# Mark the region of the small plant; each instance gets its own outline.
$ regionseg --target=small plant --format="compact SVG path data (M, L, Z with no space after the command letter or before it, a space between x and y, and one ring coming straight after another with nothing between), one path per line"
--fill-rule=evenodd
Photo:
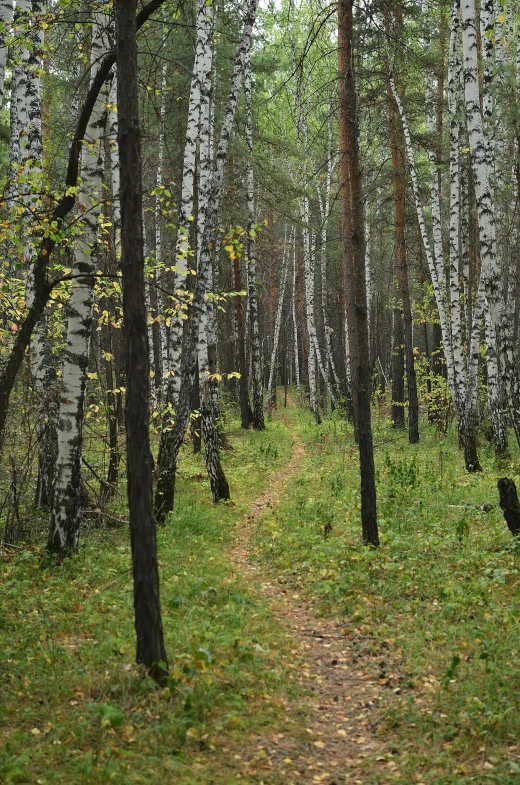
M455 527L455 532L460 545L463 545L466 539L469 535L469 524L465 518L461 518L456 522Z
M269 440L266 445L259 445L258 452L262 455L267 458L268 457L274 460L278 459L278 448L271 443Z
M388 499L394 499L401 498L403 494L407 493L419 484L419 475L415 455L411 460L395 458L393 461L387 452L385 458L385 465L388 470L389 485L388 492Z

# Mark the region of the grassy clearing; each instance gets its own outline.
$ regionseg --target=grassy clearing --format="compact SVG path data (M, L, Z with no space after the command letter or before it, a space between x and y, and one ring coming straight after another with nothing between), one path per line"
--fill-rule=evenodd
M300 475L292 481L281 504L261 523L254 542L259 556L291 585L315 599L321 613L348 615L354 641L369 637L373 654L401 662L396 673L388 672L388 662L381 661L381 681L393 698L382 704L382 718L378 730L392 742L399 771L395 781L461 785L471 782L511 784L520 782L520 670L517 662L520 648L520 557L498 508L497 478L506 474L519 481L519 457L516 448L510 465L496 467L490 449L482 449L483 474L467 475L453 433L446 438L423 426L421 445L412 447L382 420L375 422L376 461L382 547L375 552L360 545L360 508L357 458L348 424L332 418L317 427L301 414L296 426L306 445L307 455ZM324 539L324 527L329 522L333 527L331 535Z
M216 753L226 741L240 738L277 720L286 677L277 650L284 646L283 633L267 614L264 605L236 577L224 554L232 529L246 514L250 501L260 494L274 472L289 459L292 449L290 434L282 423L271 423L267 433L227 431L236 451L223 454L234 504L212 506L202 458L186 453L181 463L177 507L170 524L159 531L158 542L166 644L170 662L171 679L167 690L158 690L135 668L129 542L126 528L91 530L77 557L53 564L37 548L6 556L0 564L1 597L0 624L2 635L0 730L0 781L8 783L127 783L174 782L183 785L237 782Z

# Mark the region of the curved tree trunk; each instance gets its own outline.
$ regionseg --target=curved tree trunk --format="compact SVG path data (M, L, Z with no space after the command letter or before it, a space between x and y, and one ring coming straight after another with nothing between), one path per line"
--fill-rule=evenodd
M423 209L420 197L419 184L415 163L410 133L403 105L392 74L390 74L389 79L391 90L400 116L404 134L406 155L410 173L413 193L420 231L433 287L441 327L449 386L454 401L457 401L451 338L445 304L445 293L444 278L439 276L439 263L442 270L442 258L438 263L432 252L425 221Z
M282 266L281 281L279 292L279 299L277 308L272 350L270 363L268 384L267 391L267 405L271 406L276 403L276 395L273 395L273 384L276 389L277 374L276 371L276 359L281 325L284 300L287 278L288 261L289 253L285 240L284 245ZM293 229L290 236L289 243L289 248L292 243L292 235Z

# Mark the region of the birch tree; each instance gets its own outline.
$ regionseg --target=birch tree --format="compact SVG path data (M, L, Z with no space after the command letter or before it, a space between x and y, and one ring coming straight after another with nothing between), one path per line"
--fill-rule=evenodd
M13 0L3 0L0 4L0 109L3 105L4 101L4 90L5 72L8 52L7 39L10 31L10 27L13 17Z
M253 425L258 430L265 430L263 406L261 364L258 317L258 306L256 288L256 262L253 256L253 242L255 211L254 198L253 143L252 94L250 57L250 46L244 54L244 88L246 119L246 131L245 135L247 151L246 172L246 186L248 219L246 243L247 282L248 292L249 316L251 361L251 378L253 409Z
M197 38L188 109L188 114L184 153L181 198L178 220L175 266L175 292L182 299L186 290L186 280L190 258L190 231L193 221L193 210L197 146L200 140L201 126L201 108L203 84L207 87L207 80L211 78L213 49L212 38L214 19L214 5L199 0L197 7ZM180 303L171 321L169 347L163 367L164 379L168 378L168 399L175 404L178 399L181 384L180 369L184 308ZM202 204L199 203L199 236L202 229L202 224L205 220L205 206L207 198L208 159L203 157L201 162L207 161L201 173L202 180L199 184L199 191L202 195ZM209 133L206 119L205 132Z
M474 184L477 207L481 264L491 330L489 336L490 342L496 336L497 353L499 361L500 372L504 375L510 414L517 438L520 439L520 386L509 332L504 329L503 316L503 303L500 266L497 258L495 209L492 190L493 163L485 133L479 97L477 42L474 0L462 0L461 5L465 104Z
M90 118L82 151L82 182L78 196L79 209L82 216L82 229L76 239L74 254L73 281L69 304L69 314L58 425L58 451L53 503L48 541L48 550L60 552L76 551L78 547L81 512L81 466L84 404L89 356L95 265L95 248L98 236L104 166L102 141L106 122L107 93L103 91L99 96ZM104 54L108 50L107 15L95 11L92 29L91 58L91 84L95 79L97 70Z
M300 376L299 355L298 327L296 301L297 297L297 287L296 280L297 276L296 263L296 234L294 231L292 243L292 252L293 262L292 269L293 273L292 278L292 288L291 309L293 328L294 361L298 403L302 403L302 397Z
M162 431L158 463L158 479L154 503L157 519L163 522L174 506L175 478L178 455L189 420L191 397L197 366L197 345L201 318L204 311L210 276L211 258L210 240L221 196L227 152L244 69L244 56L250 46L253 27L256 16L256 0L248 0L245 11L242 38L235 54L229 92L216 151L215 164L203 233L200 239L200 251L192 310L188 320L187 336L181 360L181 384L174 428ZM206 387L201 403L203 427L206 450L206 463L214 501L229 497L229 487L220 463L218 438L213 409Z

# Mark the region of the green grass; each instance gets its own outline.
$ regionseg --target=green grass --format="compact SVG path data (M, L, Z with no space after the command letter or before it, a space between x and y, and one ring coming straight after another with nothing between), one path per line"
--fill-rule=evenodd
M398 662L398 673L381 673L392 699L384 702L380 731L398 750L399 782L458 783L520 783L520 618L520 556L498 508L497 478L506 474L519 481L518 450L509 465L496 467L489 447L481 449L484 473L467 475L453 434L442 438L426 425L422 429L420 446L409 446L405 436L391 430L383 420L375 421L376 465L381 549L362 548L358 465L349 425L331 418L317 427L301 416L297 427L308 451L301 474L292 481L281 505L261 521L254 543L259 557L292 586L312 597L320 613L346 616L354 642L369 638L372 655L388 660L381 671ZM330 537L324 538L324 526L329 522L333 528ZM479 509L489 503L495 506L488 512Z
M280 408L281 419L269 423L267 433L242 432L235 421L226 425L235 452L223 453L234 503L213 506L202 457L194 458L186 448L180 463L176 511L158 537L164 627L171 674L168 688L159 690L135 668L129 541L126 528L89 530L78 556L56 565L37 547L6 555L0 564L2 640L0 726L0 782L61 784L174 782L178 785L258 783L260 778L243 776L231 752L264 731L284 728L285 704L293 686L284 669L292 664L283 629L270 616L261 597L237 578L226 556L234 527L243 521L249 507L292 454L291 433L299 433L307 453L281 504L259 521L253 548L266 569L313 601L318 613L342 617L354 652L367 667L380 669L383 698L375 711L378 729L399 768L398 782L437 785L511 785L520 782L520 631L520 558L498 508L497 477L507 474L520 483L518 450L508 465L496 467L490 447L482 447L483 474L467 475L453 434L443 438L423 424L420 445L413 447L382 418L374 420L381 548L373 551L361 546L358 462L350 426L334 415L316 427L305 411ZM392 773L374 760L368 785L389 781ZM269 785L284 782L275 771L269 771ZM333 532L325 539L324 528L329 522Z
M292 451L291 435L283 424L271 423L266 433L242 432L231 423L231 439L236 451L224 453L224 465L230 481L233 504L212 505L202 457L193 458L187 448L180 464L176 509L170 523L159 531L158 540L164 629L170 668L169 687L161 691L134 666L134 640L129 538L126 528L92 530L83 541L80 554L59 564L49 561L37 547L5 556L1 565L0 626L2 634L0 729L0 781L18 783L143 783L172 781L186 785L205 782L230 783L235 781L216 752L226 742L274 722L280 713L280 699L285 683L283 660L276 651L284 645L283 631L269 616L262 601L237 578L225 555L234 525L242 521L251 500L259 495L277 468L287 462Z

